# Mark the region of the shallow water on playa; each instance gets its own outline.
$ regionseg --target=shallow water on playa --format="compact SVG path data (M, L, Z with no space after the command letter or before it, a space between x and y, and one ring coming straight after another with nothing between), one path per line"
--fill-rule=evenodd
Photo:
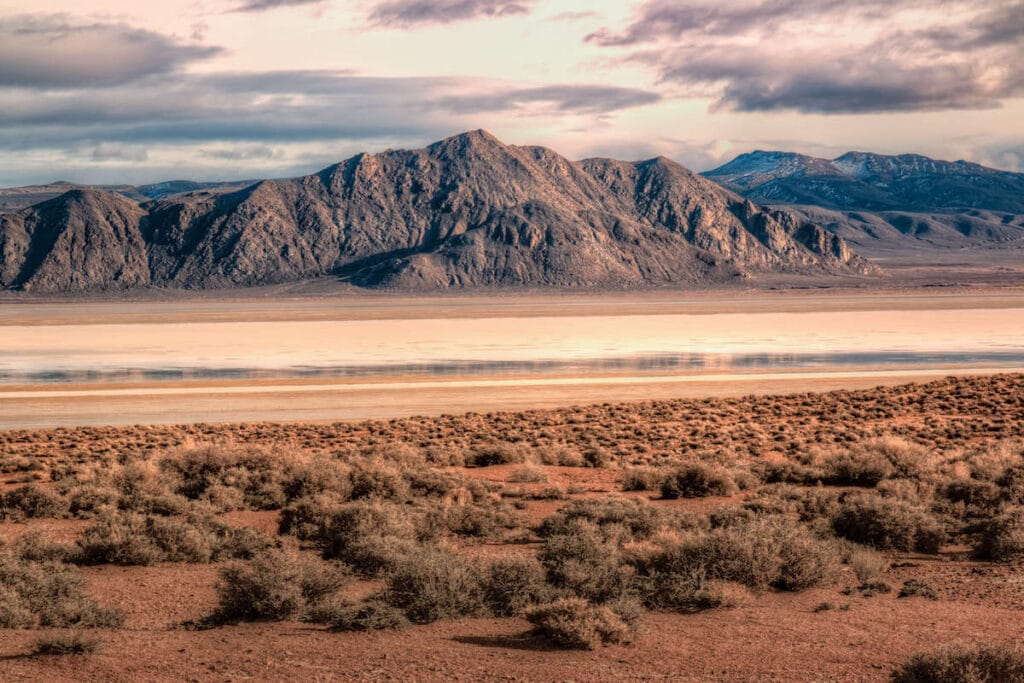
M1024 309L997 309L641 315L465 318L445 317L408 320L324 320L110 324L0 325L0 383L15 384L249 379L422 377L427 378L516 375L686 374L833 368L951 366L1019 367L1024 364Z

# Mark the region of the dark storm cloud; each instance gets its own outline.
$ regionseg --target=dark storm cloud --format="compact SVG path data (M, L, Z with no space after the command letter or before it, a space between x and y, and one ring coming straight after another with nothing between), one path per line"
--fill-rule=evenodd
M369 17L372 22L387 25L407 26L429 23L449 23L485 17L497 17L528 14L532 9L535 0L391 0L376 4Z
M46 15L0 19L0 86L21 86L34 88L114 85L153 75L170 72L190 62L208 58L220 52L219 48L182 44L166 35L117 23L76 23L64 16Z
M1024 5L1018 2L963 0L928 2L916 0L864 0L855 4L840 0L771 0L741 3L672 2L653 0L642 5L634 21L619 33L605 28L585 40L606 47L626 47L634 50L623 59L650 65L664 83L683 87L683 95L714 97L716 108L740 111L794 110L807 113L847 114L997 107L1003 99L1024 93L1024 77L1016 65L1024 61ZM832 38L831 33L845 26L856 27L852 38ZM915 10L914 20L899 20L899 12Z
M500 92L446 97L439 100L439 105L458 113L509 111L533 104L546 105L557 110L579 113L605 113L655 103L662 98L656 93L638 89L603 86L571 85L557 85L533 88L506 90Z
M230 11L239 12L260 12L280 8L320 4L326 0L247 0L247 1Z

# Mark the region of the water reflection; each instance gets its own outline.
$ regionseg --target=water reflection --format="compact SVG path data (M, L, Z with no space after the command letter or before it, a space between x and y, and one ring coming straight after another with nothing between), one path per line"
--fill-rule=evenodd
M638 354L618 357L554 360L448 360L370 365L297 365L277 367L229 367L196 365L148 367L57 368L25 370L10 369L0 370L0 384L122 383L151 382L300 379L438 378L524 375L531 376L674 373L687 373L735 371L877 368L906 368L944 366L968 367L975 366L1016 368L1024 365L1024 349L1011 351L953 352L881 351L877 352L755 353L738 354L684 353Z

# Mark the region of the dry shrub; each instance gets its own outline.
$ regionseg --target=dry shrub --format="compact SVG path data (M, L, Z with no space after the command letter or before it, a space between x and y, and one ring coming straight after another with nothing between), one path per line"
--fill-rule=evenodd
M858 450L867 453L872 453L886 459L892 467L893 476L912 479L920 479L934 472L937 462L936 455L926 447L897 436L888 435L865 440L859 444Z
M563 533L548 536L540 553L540 560L545 569L548 581L553 585L570 591L576 595L597 602L604 602L621 597L627 586L627 578L622 566L620 552L616 543L606 537L599 526L589 521L578 519L569 523Z
M324 558L342 560L364 575L372 575L380 571L391 569L416 548L417 530L416 525L406 507L384 502L356 502L337 509L323 524L320 536Z
M601 605L594 605L581 598L566 598L532 608L526 614L526 618L534 627L534 634L557 646L565 648L592 650L604 644L629 642L632 636L633 630L624 620L609 607Z
M515 616L523 612L528 606L545 601L550 598L552 591L545 581L545 572L543 567L535 558L510 558L496 560L488 567L482 578L483 598L486 605L493 614L500 617Z
M890 566L889 560L876 551L866 548L855 548L849 554L847 562L863 586L877 581L880 576L889 570Z
M682 528L695 528L701 526L703 521L694 516L684 512L669 510L628 498L606 498L575 500L563 507L555 514L544 519L537 531L543 537L568 533L577 521L587 521L602 527L620 526L631 538L647 538L665 527Z
M891 463L885 455L875 450L866 448L857 448L852 450L841 452L827 457L822 464L823 474L823 480L830 485L873 487L886 478L892 476L895 470Z
M651 468L630 468L625 471L620 485L621 491L652 491L658 489L660 485L662 477L661 473L657 469Z
M975 553L978 558L1000 562L1016 560L1024 556L1024 507L1015 507L1008 510L1003 514L989 520L983 524L979 538L975 548Z
M351 482L351 499L356 500L362 499L377 500L390 500L398 502L404 502L410 498L411 490L399 467L390 463L367 461L355 464L350 474Z
M970 647L963 645L946 646L930 652L917 654L891 676L895 683L1024 683L1024 653L1018 646L1009 644L990 644Z
M873 496L861 495L846 498L832 519L832 528L837 535L857 543L885 550L919 551L929 553L937 553L946 536L939 522L923 509L902 501Z
M330 493L301 496L282 509L279 519L278 530L280 534L292 535L301 540L311 541L320 539L328 520L345 506L344 500Z
M802 525L779 519L758 519L747 523L715 529L709 533L695 536L635 564L642 591L650 604L657 606L667 600L669 608L693 607L692 595L703 588L708 580L732 581L755 589L778 588L784 590L799 590L829 583L834 577L838 564L838 553L833 544L817 539Z
M483 608L483 593L481 572L474 563L442 547L420 547L400 562L388 578L385 600L391 605L402 609L411 622L420 624L433 622L440 619L470 615L480 613Z
M970 469L970 477L984 481L996 481L1011 468L1019 467L1024 465L1024 446L1021 442L1006 440L984 447L967 455L966 461Z
M294 617L339 591L347 583L348 576L340 567L311 558L302 557L279 549L265 552L248 562L236 562L222 568L216 588L218 596L218 609L212 620L223 622L237 621L282 620Z
M3 552L0 556L0 628L65 627L70 626L93 627L116 627L122 623L123 618L119 611L103 608L94 600L85 594L85 580L78 572L62 564L51 562L28 562Z
M77 655L94 654L102 648L102 641L96 636L80 632L73 632L42 636L33 642L30 652L31 656L50 656Z
M662 481L660 487L661 496L666 499L687 498L730 495L736 491L737 487L730 473L722 468L702 463L693 463L682 467L667 475Z
M361 603L347 604L338 609L327 622L333 631L373 631L401 629L409 626L410 622L405 615L404 611L380 599L374 598Z
M202 563L231 558L248 558L274 544L273 539L257 529L245 527L232 527L211 517L191 516L184 518L171 518L131 513L104 516L84 531L83 536L78 545L77 561L86 564L148 565L160 562L187 562Z
M483 467L506 464L518 464L526 462L531 459L531 454L527 447L521 444L498 442L474 448L465 456L465 464L469 467Z
M544 483L548 480L547 475L542 467L527 463L516 468L509 474L508 481L512 483Z
M0 496L0 519L19 521L27 519L46 518L62 518L68 515L69 503L65 498L57 494L34 485L25 485L16 488Z

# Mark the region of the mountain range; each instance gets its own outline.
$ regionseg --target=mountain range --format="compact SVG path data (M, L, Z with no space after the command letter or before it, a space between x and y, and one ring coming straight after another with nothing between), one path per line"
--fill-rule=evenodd
M1024 241L1024 174L990 168L965 161L941 161L914 154L892 156L852 151L830 160L790 152L757 151L739 156L722 166L703 175L755 202L781 206L844 237L866 256L906 249L959 248Z
M66 292L143 287L197 289L263 285L330 276L360 286L420 290L481 287L625 288L722 282L764 273L831 275L869 273L874 267L851 250L843 239L800 212L761 206L663 157L634 163L598 158L573 163L547 148L505 145L485 131L473 131L442 140L424 149L361 154L309 176L238 185L125 188L74 187L25 208L0 214L0 288L47 292Z

